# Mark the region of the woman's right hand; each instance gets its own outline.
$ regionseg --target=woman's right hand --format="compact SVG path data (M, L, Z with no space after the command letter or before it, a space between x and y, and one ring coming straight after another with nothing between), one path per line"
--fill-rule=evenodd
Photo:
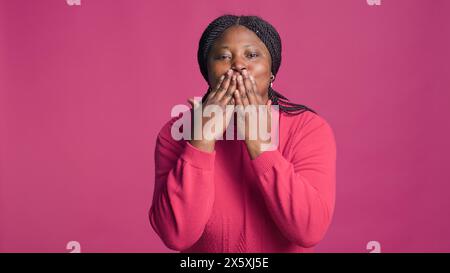
M234 108L226 107L228 105L234 105L234 100L233 95L237 86L237 76L233 74L233 70L230 69L222 76L217 84L209 93L201 109L197 108L200 107L191 98L189 102L192 106L194 111L199 110L202 118L201 124L198 122L194 122L194 115L191 115L192 121L192 137L190 141L191 145L204 151L211 152L214 150L215 140L219 137L223 135L228 126L232 116ZM223 124L222 128L216 128L219 126L214 126L214 135L203 135L205 126L210 120L214 118L213 115L203 117L203 111L208 106L219 107L223 116L222 115ZM201 139L194 139L194 132L197 132L196 136L201 136ZM208 127L207 132L211 131Z

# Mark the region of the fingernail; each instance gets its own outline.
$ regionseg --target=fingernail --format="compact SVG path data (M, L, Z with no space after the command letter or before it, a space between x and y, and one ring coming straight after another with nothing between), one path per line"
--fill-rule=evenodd
M233 71L232 69L229 69L227 72L228 75L232 75Z
M238 80L241 81L243 80L241 79L243 79L241 75L238 75Z

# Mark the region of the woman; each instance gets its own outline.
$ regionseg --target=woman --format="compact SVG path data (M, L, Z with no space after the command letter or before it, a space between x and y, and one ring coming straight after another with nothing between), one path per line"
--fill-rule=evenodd
M179 117L175 117L164 126L158 135L155 153L155 184L153 200L149 215L151 225L167 247L183 252L311 252L313 247L324 237L332 218L335 200L335 179L336 149L333 131L325 120L308 107L292 103L271 87L281 63L281 41L279 35L272 25L257 16L242 16L224 15L211 22L201 36L198 51L198 61L202 75L210 86L203 98L201 107L212 105L226 106L271 105L278 107L279 144L275 150L263 150L261 144L266 142L260 138L250 139L247 131L252 129L245 123L245 140L222 140L210 139L174 140L170 130ZM231 120L224 115L228 126Z

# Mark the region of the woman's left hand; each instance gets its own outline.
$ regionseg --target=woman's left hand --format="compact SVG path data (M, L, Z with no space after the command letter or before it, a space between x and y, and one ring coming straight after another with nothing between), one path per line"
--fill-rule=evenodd
M239 121L237 127L240 134L245 136L245 142L251 159L254 159L263 152L262 145L270 143L271 123L271 100L264 101L264 98L257 93L257 89L256 82L252 76L246 70L242 70L242 75L238 75L237 84L237 89L234 94L235 105L237 108L238 120L245 121L245 126L239 126ZM245 127L245 132L241 132L244 128L241 127ZM261 128L261 125L265 125L265 128Z

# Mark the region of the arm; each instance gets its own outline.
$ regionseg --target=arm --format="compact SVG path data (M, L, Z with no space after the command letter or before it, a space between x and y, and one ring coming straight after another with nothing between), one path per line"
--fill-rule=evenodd
M152 205L149 214L151 225L167 247L180 251L189 248L200 238L211 214L214 200L214 193L213 172L215 152L210 153L199 150L186 141L176 141L171 138L170 129L161 131L158 137L155 150L155 185Z
M257 175L258 185L261 190L264 199L271 216L281 232L287 239L303 247L311 247L315 245L323 238L330 223L334 209L335 195L335 178L336 146L332 130L323 119L316 117L302 128L301 132L294 137L298 138L291 146L292 158L289 162L278 150L264 152L252 161L253 167Z

